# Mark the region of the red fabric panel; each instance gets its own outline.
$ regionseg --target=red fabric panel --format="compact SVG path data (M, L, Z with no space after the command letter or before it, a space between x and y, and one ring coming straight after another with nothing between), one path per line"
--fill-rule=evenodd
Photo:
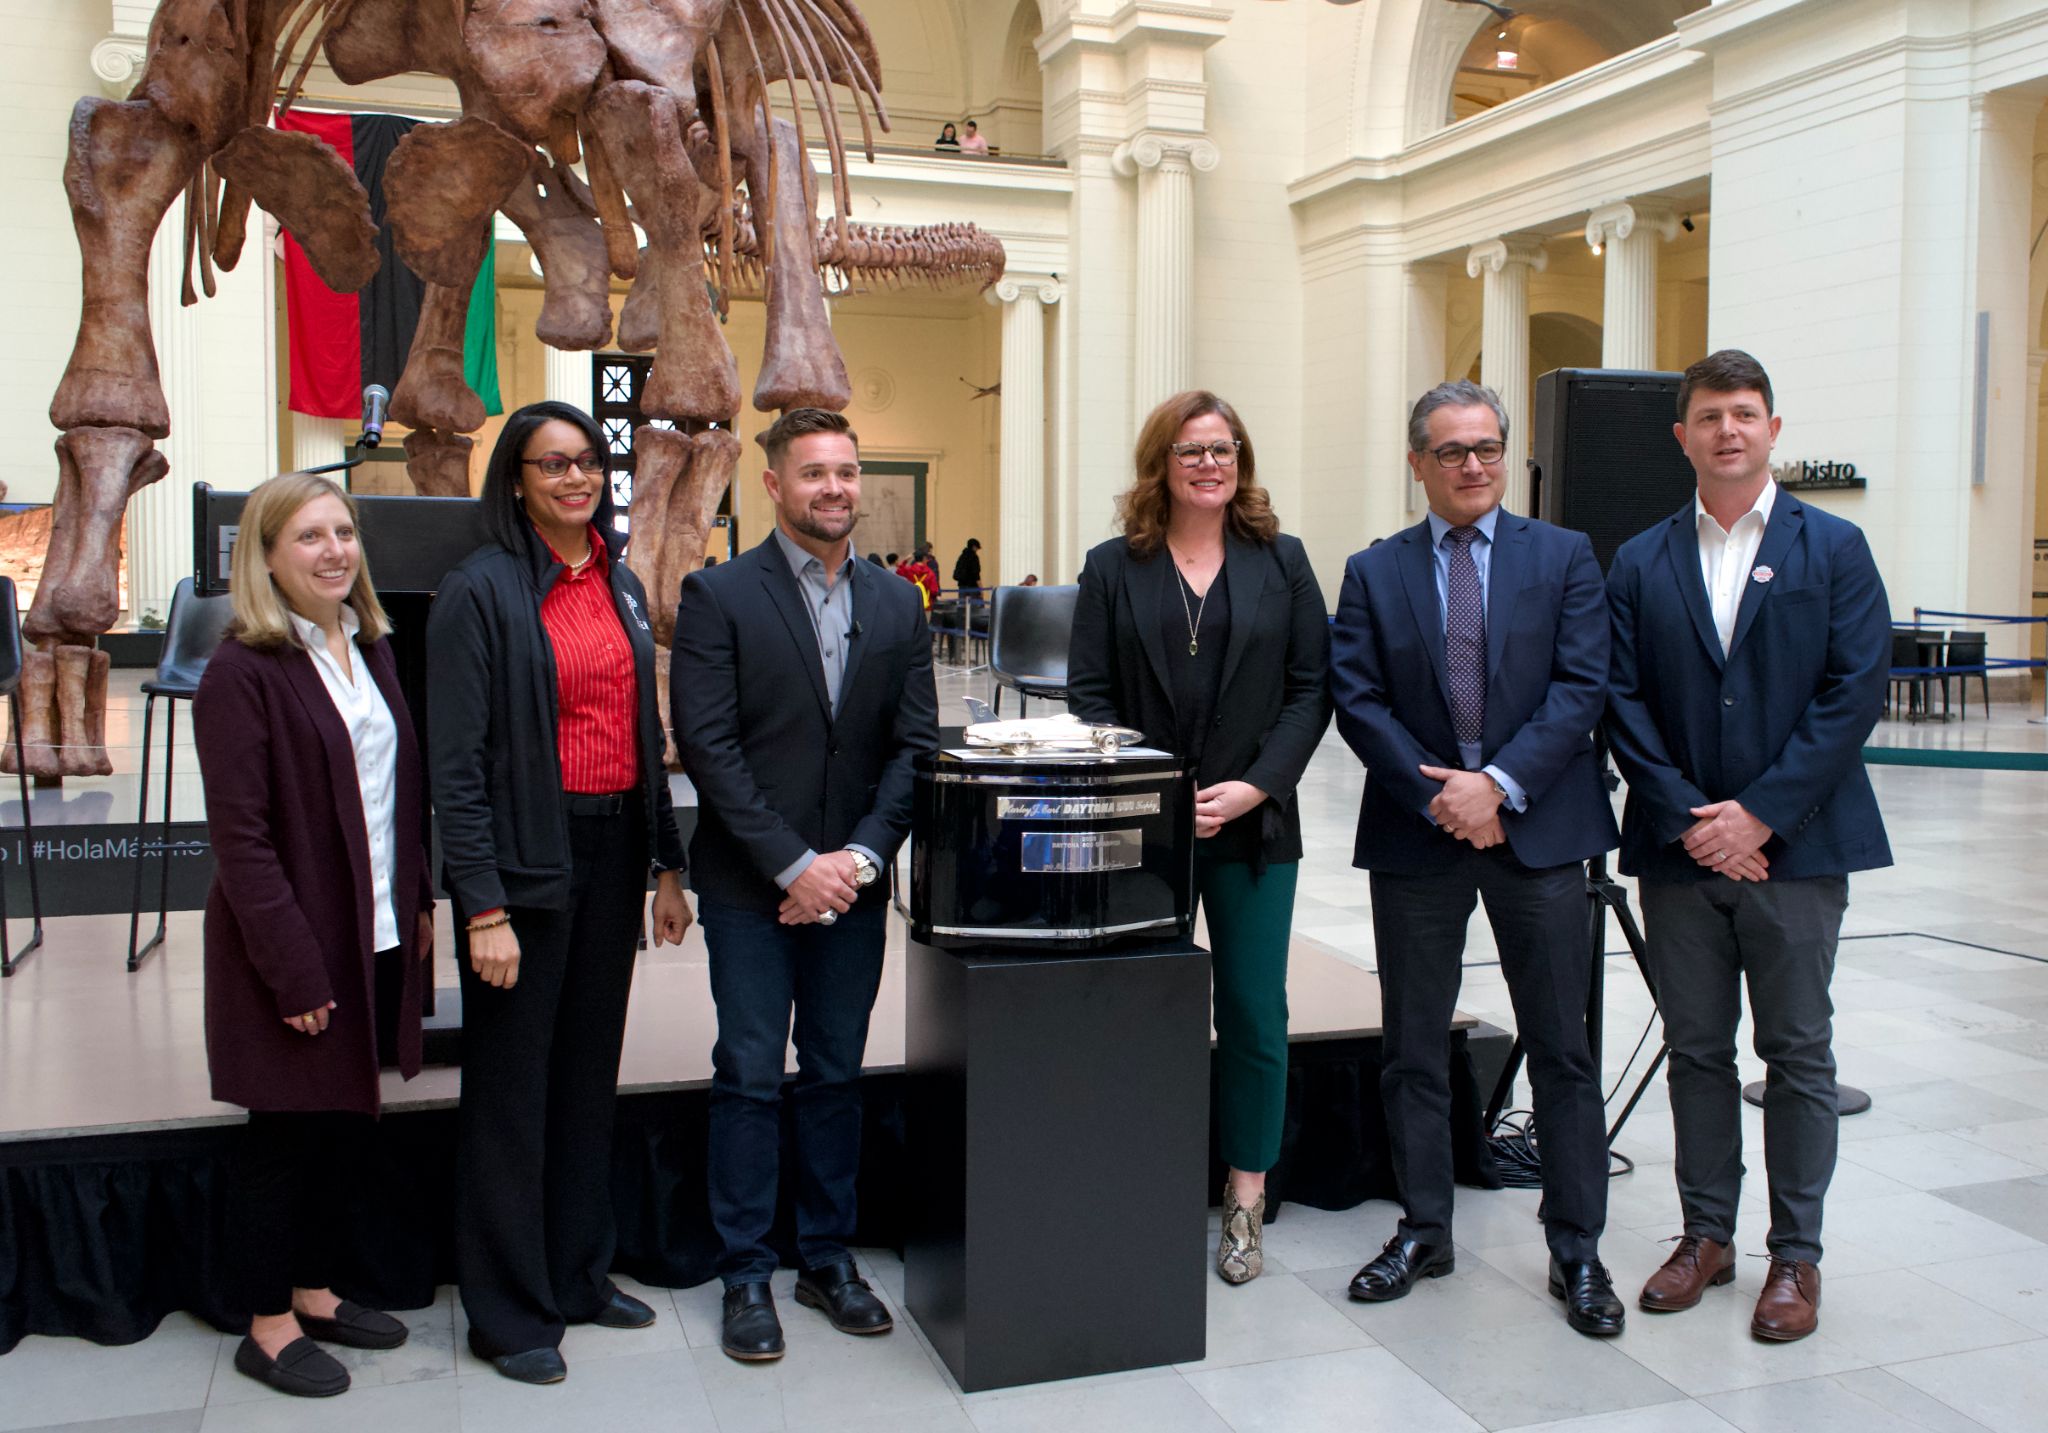
M362 404L360 306L356 295L336 293L320 280L294 238L287 232L284 239L289 356L289 410L321 418L360 419ZM280 129L311 134L330 146L353 168L352 115L292 111L277 121Z

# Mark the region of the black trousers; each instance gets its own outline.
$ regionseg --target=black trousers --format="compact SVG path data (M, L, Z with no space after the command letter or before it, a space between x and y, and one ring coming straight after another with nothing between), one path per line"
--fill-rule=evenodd
M323 1289L335 1284L343 1227L352 1210L352 1196L373 1120L360 1113L252 1111L229 1164L236 1300L244 1312L258 1317L289 1313L293 1288Z
M633 794L615 815L569 817L573 868L568 908L557 911L512 907L509 914L522 951L517 983L509 990L488 986L470 967L460 921L457 928L463 997L464 1039L455 1253L461 1294L479 1352L506 1354L559 1345L565 1323L592 1319L608 1298L615 1232L610 1186L611 1142L618 1071L637 937L643 919L648 861L641 799Z
M1384 1021L1382 1090L1404 1210L1400 1234L1433 1245L1451 1240L1454 1185L1450 1132L1449 1029L1459 991L1466 931L1476 900L1483 899L1500 953L1531 1080L1542 1169L1547 1243L1560 1262L1594 1260L1605 1219L1607 1162L1602 1100L1585 1024L1591 970L1584 866L1577 864L1535 870L1521 864L1505 844L1481 852L1461 842L1453 866L1423 877L1373 873L1370 882Z

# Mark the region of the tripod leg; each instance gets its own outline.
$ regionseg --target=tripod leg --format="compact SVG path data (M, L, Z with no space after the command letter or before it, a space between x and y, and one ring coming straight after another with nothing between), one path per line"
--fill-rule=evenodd
M147 804L154 703L156 698L153 694L146 697L144 730L141 746L141 778L135 841L135 858L131 913L130 944L126 962L126 969L133 974L139 967L141 958L137 947L142 896Z

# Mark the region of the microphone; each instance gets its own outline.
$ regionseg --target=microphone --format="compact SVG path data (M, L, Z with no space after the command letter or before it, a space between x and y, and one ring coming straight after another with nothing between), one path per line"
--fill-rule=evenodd
M857 620L853 622L851 629L851 636L857 637L863 633L864 629L862 623Z
M388 404L391 396L388 390L380 384L370 384L363 390L363 411L361 445L367 448L376 448L381 442Z

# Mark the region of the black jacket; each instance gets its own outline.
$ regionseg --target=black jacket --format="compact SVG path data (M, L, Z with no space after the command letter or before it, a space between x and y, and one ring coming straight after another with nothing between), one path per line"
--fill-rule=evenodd
M730 562L688 575L682 586L671 665L671 707L677 746L700 798L699 821L691 843L693 888L710 900L772 913L784 897L773 878L809 850L823 854L857 842L882 857L883 875L861 895L865 905L888 900L890 862L910 828L914 757L937 748L937 710L927 626L916 587L862 560L852 563L854 637L849 646L838 712L829 710L816 635L788 562L772 535Z
M1284 533L1268 546L1229 535L1221 576L1230 604L1230 627L1212 738L1206 743L1197 777L1198 787L1238 779L1265 790L1269 800L1239 820L1260 822L1259 864L1297 861L1303 851L1295 789L1330 720L1332 708L1327 686L1329 642L1327 609L1300 540ZM1148 743L1172 749L1178 729L1163 645L1161 612L1171 598L1175 565L1167 552L1139 559L1121 536L1092 548L1082 571L1071 639L1068 678L1068 708L1085 720L1118 723L1145 732Z
M952 575L955 586L963 588L979 588L981 584L981 562L978 550L971 547L964 547L953 568Z
M429 784L438 821L446 887L465 914L507 905L560 910L568 903L571 869L568 823L563 806L558 743L558 684L551 646L539 613L542 599L564 568L530 529L524 551L514 552L494 543L479 548L450 571L433 604L427 625ZM614 605L632 648L638 688L638 725L650 857L655 870L682 869L686 863L672 808L655 687L655 648L641 582L623 563L624 539L613 530L608 483L594 524L606 543Z

